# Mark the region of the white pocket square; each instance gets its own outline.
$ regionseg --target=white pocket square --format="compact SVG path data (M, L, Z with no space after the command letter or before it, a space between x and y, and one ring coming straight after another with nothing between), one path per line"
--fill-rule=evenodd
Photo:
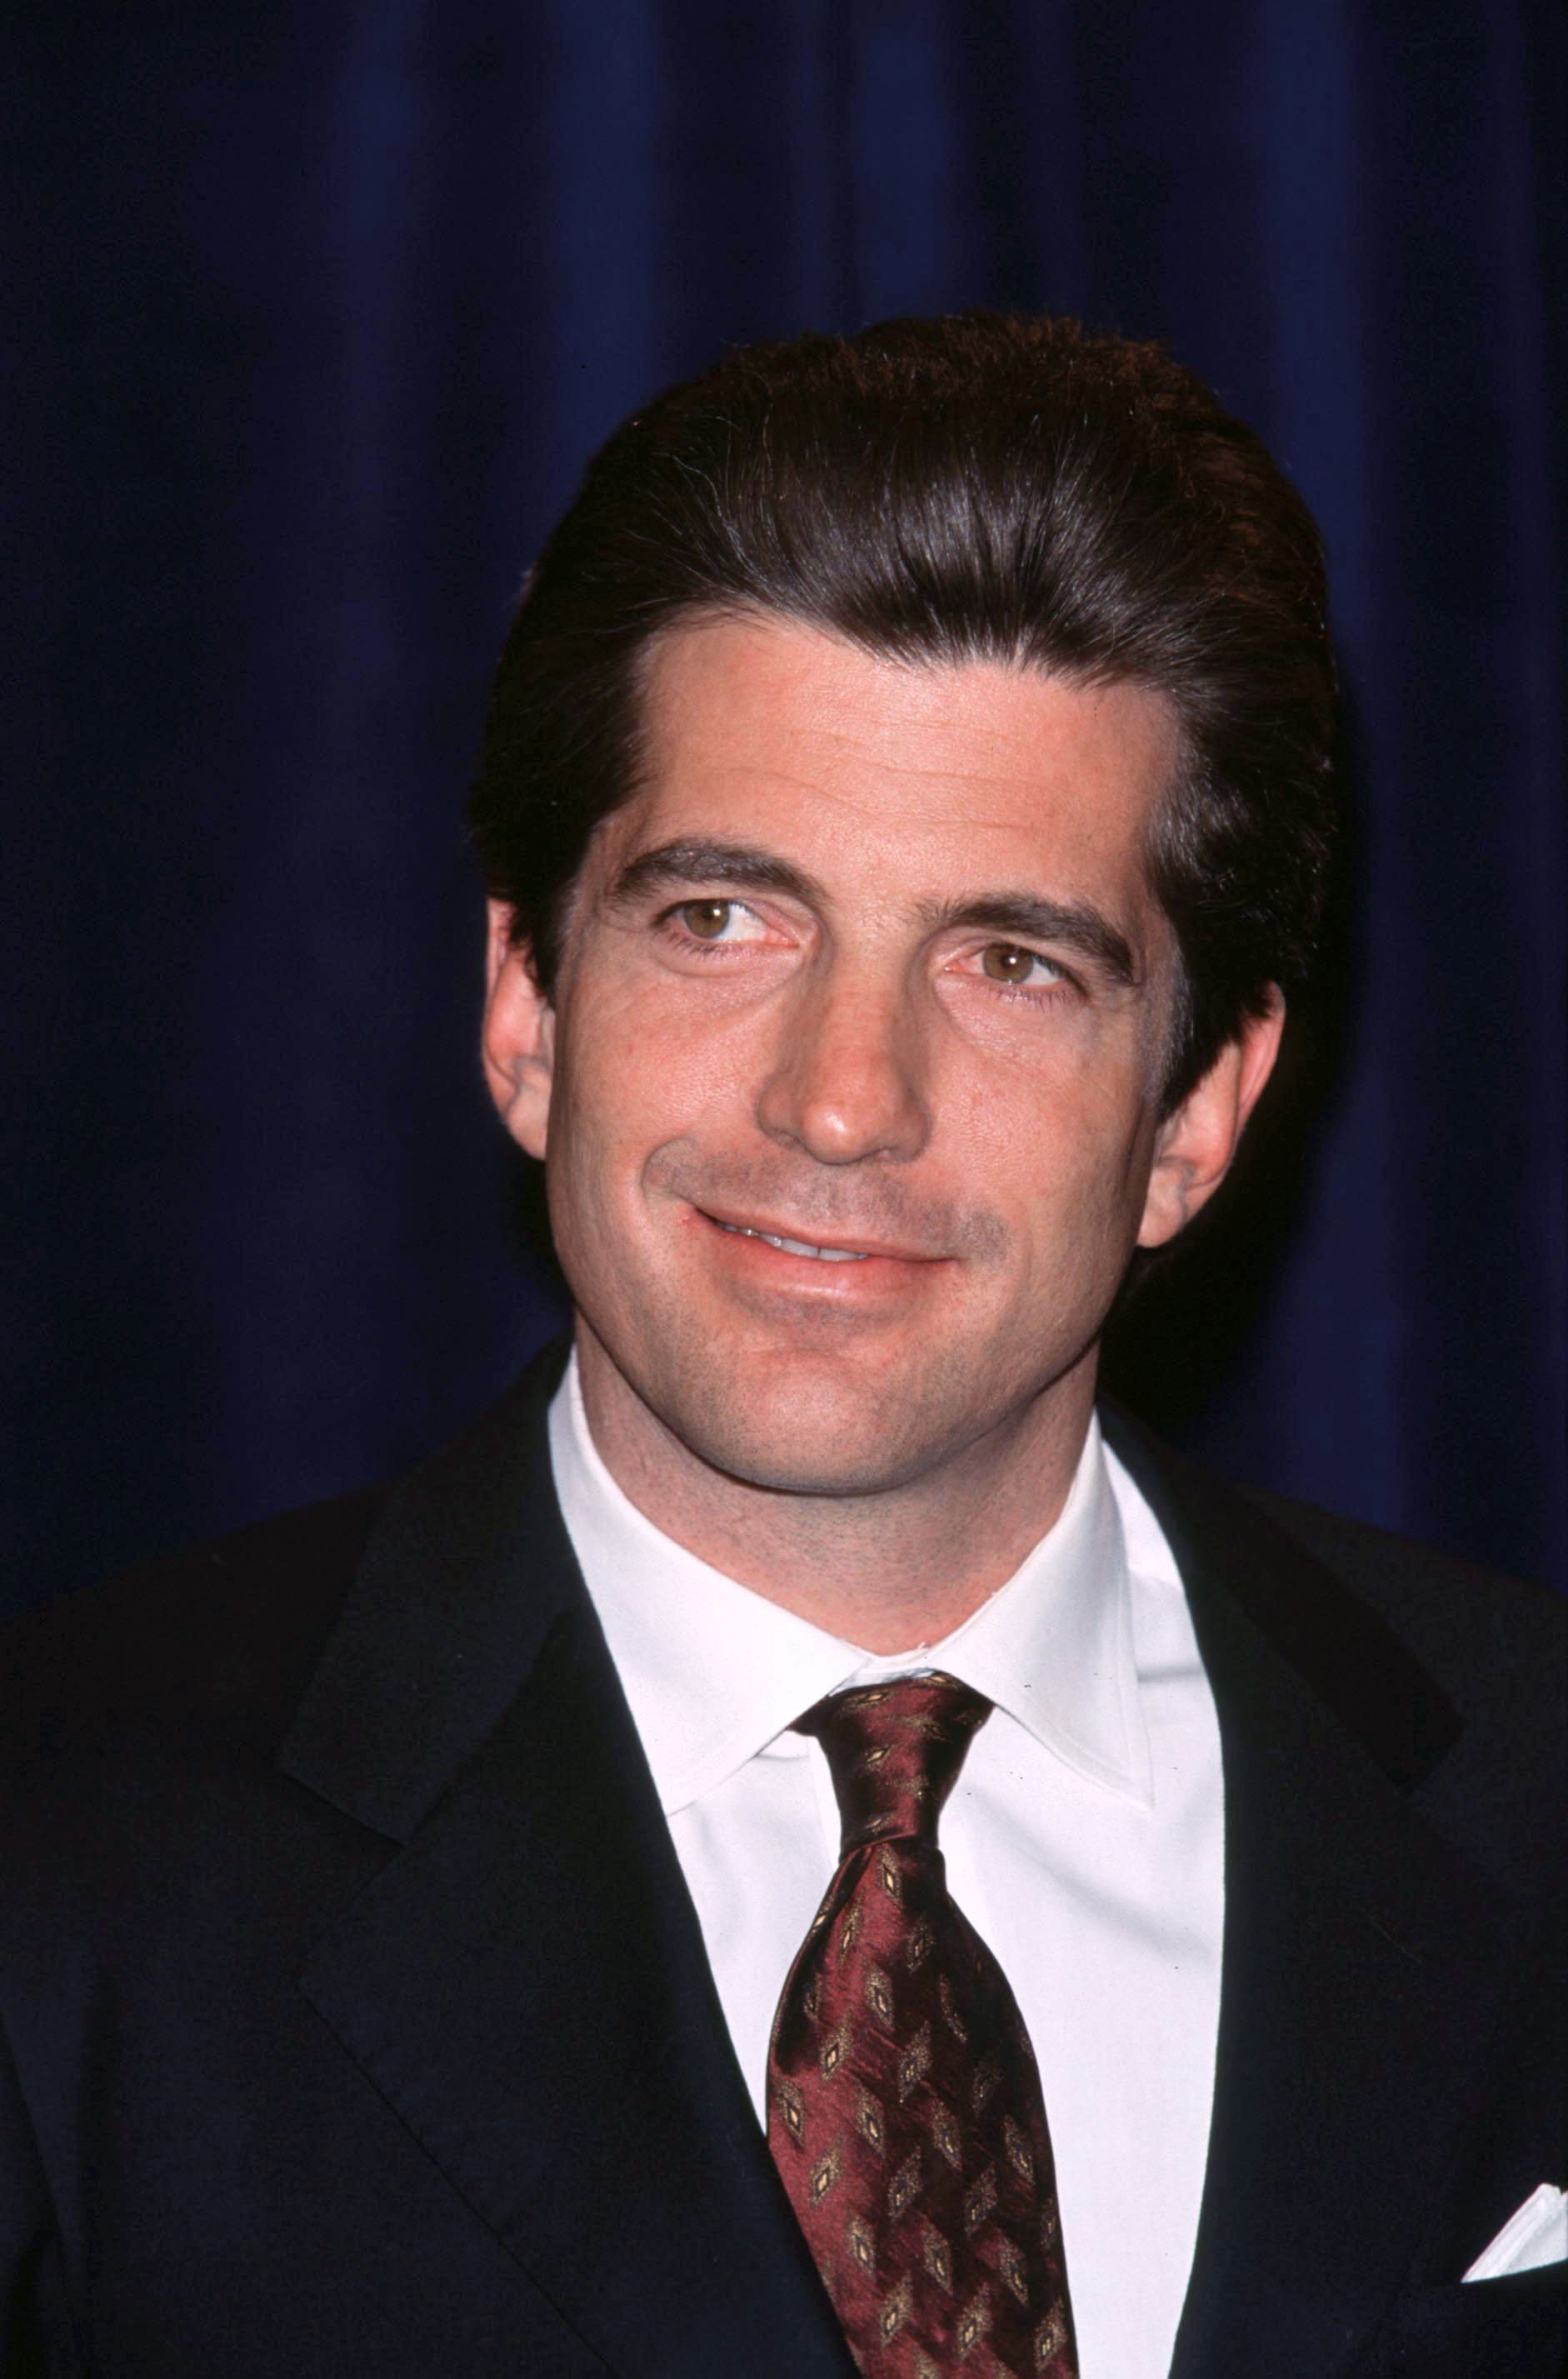
M1549 2183L1539 2185L1462 2276L1465 2282L1491 2279L1568 2260L1568 2194Z

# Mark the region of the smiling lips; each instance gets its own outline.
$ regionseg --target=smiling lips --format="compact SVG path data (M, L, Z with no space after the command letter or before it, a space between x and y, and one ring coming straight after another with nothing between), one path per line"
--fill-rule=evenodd
M698 1209L712 1225L730 1236L760 1242L790 1256L831 1263L865 1263L874 1259L887 1264L926 1264L938 1260L906 1249L877 1245L852 1247L818 1244L781 1233L728 1219L706 1209Z
M737 1236L760 1239L785 1253L833 1262L862 1262L868 1260L865 1252L819 1246L733 1224L719 1222L719 1228Z

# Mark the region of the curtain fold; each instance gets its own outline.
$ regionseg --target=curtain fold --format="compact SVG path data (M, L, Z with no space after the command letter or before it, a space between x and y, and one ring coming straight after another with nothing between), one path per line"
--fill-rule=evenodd
M1 1353L10 1431L7 1597L21 1604L166 1545L388 1472L459 1423L560 1316L559 1290L521 1237L519 1185L477 1079L478 890L457 823L489 670L521 573L595 444L637 400L741 339L971 304L1058 309L1170 342L1275 447L1326 528L1346 689L1358 867L1281 1098L1221 1222L1127 1311L1112 1362L1121 1394L1234 1472L1536 1576L1564 1580L1565 1066L1562 598L1568 36L1557 0L1198 0L1179 10L1126 0L651 0L165 5L127 13L99 0L16 34L6 275L11 334L6 936L11 1294Z

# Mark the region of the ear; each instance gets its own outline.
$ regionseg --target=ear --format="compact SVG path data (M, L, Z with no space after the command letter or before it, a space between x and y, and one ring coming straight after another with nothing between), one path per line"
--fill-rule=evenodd
M487 993L481 1052L488 1088L508 1129L527 1153L541 1159L545 1153L553 1069L555 1011L535 981L530 947L513 938L513 912L508 904L492 900L488 903Z
M1277 986L1271 986L1268 1007L1261 1017L1246 1019L1236 1038L1224 1047L1208 1071L1159 1129L1138 1240L1140 1246L1151 1250L1172 1240L1218 1188L1231 1166L1247 1123L1275 1063L1285 1018L1285 1000Z

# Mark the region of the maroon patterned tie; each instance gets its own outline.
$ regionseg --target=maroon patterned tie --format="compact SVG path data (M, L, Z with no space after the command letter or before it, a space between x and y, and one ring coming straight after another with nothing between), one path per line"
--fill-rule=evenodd
M860 2368L878 2379L1076 2379L1077 2363L1050 2144L1037 2068L1019 2011L997 1962L947 1893L937 1817L991 1703L949 1677L931 1673L829 1697L795 1723L824 1745L843 1818L840 1865L788 1978L774 2025L768 2086L768 2144Z

